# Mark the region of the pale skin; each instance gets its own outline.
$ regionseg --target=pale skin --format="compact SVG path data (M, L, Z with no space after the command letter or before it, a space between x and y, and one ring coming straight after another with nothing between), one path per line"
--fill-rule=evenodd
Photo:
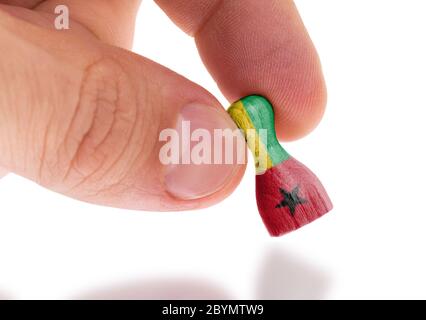
M246 166L236 164L222 184L204 196L188 200L171 195L165 186L164 169L157 156L161 145L157 138L162 128L174 127L182 106L193 103L211 106L224 118L228 117L225 110L213 96L203 88L168 69L130 51L139 0L63 0L59 1L21 0L0 0L0 167L0 176L12 172L35 181L45 187L77 199L103 205L142 210L185 210L209 206L222 200L234 190L242 178ZM322 117L326 102L326 91L318 56L293 2L286 0L259 1L255 0L234 1L220 0L157 0L156 2L181 29L194 38L203 62L225 96L231 102L249 94L257 93L267 96L275 107L277 133L280 140L293 140L302 137L314 129ZM54 8L58 5L68 5L71 17L71 30L54 30Z

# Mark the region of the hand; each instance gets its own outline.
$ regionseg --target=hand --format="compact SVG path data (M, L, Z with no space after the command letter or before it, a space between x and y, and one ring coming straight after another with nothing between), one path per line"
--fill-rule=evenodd
M215 128L235 128L228 115L215 98L204 89L160 65L128 51L131 45L135 18L139 0L47 0L0 0L0 126L0 165L7 170L31 179L48 188L75 198L94 203L125 208L153 210L181 210L208 206L225 198L238 184L244 171L244 165L206 165L162 166L158 156L163 142L158 141L161 129L175 127L179 119L191 120L191 127L201 127L211 131ZM260 94L269 98L275 107L278 138L296 139L310 132L319 121L324 111L326 91L317 54L292 1L284 0L260 1L256 0L232 1L210 0L157 0L158 4L177 25L194 37L203 61L226 97L232 101L249 94ZM71 19L71 30L54 29L54 8L60 4L68 6Z

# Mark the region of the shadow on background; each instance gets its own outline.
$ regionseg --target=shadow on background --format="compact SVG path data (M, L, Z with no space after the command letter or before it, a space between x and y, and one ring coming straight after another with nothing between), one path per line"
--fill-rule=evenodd
M77 299L90 300L141 300L148 299L155 300L159 299L172 300L192 300L196 299L200 300L231 299L231 297L223 290L198 279L182 278L184 279L157 280L138 281L132 284L122 285L112 288L106 288L77 297Z
M2 293L0 293L0 301L7 300L11 300L11 298L7 296Z
M331 276L303 258L277 247L267 248L266 256L261 263L260 269L255 279L250 280L255 288L254 299L278 299L282 300L305 299L325 299L331 283ZM229 295L227 291L203 280L190 278L171 278L173 279L142 280L100 289L77 297L77 299L90 300L142 300L146 299L185 300L221 300L236 299Z
M256 293L256 299L278 299L282 300L305 299L324 299L330 286L331 280L330 275L317 267L309 263L302 258L297 256L277 247L271 247L268 251L264 260L261 266Z
M278 299L282 300L305 299L325 299L331 284L331 275L299 256L288 252L278 247L266 248L266 254L260 265L260 269L255 278L247 281L252 281L255 290L254 299ZM77 296L76 299L91 300L143 300L147 299L184 300L224 300L235 299L225 290L201 279L187 278L180 278L140 280L103 288ZM11 298L0 293L0 300L7 300Z

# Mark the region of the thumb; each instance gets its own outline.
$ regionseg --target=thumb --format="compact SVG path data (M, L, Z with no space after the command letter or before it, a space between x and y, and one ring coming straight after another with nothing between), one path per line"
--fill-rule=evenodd
M0 178L4 177L7 173L8 172L4 169L0 167Z
M0 52L0 152L0 165L7 170L31 179L48 188L75 198L94 203L132 209L161 210L179 210L207 206L222 200L236 187L244 171L244 165L232 164L184 164L163 162L160 156L164 146L164 130L176 128L178 138L183 129L182 120L188 121L190 125L189 134L199 128L211 134L216 129L236 129L226 112L210 94L198 86L158 64L119 48L109 46L89 37L77 37L75 33L45 29L0 12L0 46L9 48ZM169 143L176 146L176 140ZM179 159L186 155L181 152Z

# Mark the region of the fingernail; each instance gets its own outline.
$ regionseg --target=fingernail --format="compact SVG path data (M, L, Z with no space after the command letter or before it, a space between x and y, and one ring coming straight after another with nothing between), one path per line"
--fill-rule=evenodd
M194 103L183 107L177 120L176 129L179 135L180 141L180 148L179 163L167 165L165 173L165 183L167 191L176 198L187 200L199 199L213 194L225 187L230 181L238 169L237 161L237 157L234 153L233 163L227 165L224 160L220 164L214 161L214 154L217 149L215 145L214 137L215 129L237 129L232 120L224 110L210 106ZM198 128L210 135L210 163L200 163L200 158L194 158L201 154L195 151L199 150L200 142L202 141L204 148L208 145L204 138L199 139L194 136L194 131L199 132ZM222 153L229 152L225 147L224 139L222 139ZM230 151L235 153L236 146Z

